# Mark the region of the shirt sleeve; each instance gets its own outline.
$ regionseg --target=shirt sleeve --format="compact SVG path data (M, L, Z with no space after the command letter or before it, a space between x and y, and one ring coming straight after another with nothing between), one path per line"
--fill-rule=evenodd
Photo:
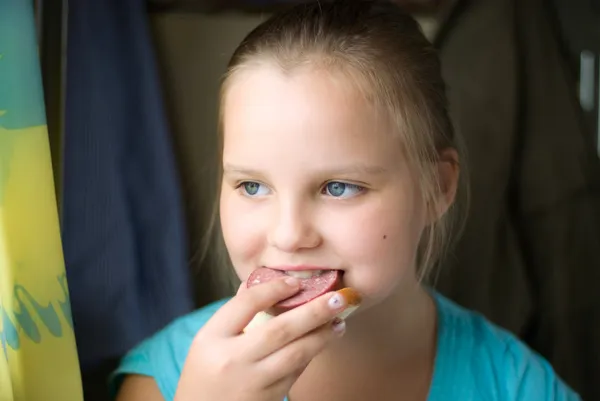
M109 378L109 390L112 399L115 399L119 389L125 377L132 374L147 376L154 379L161 393L165 400L171 400L174 398L176 387L180 374L180 370L178 361L172 357L173 353L170 345L166 340L167 333L160 332L155 336L148 339L133 349L122 359L118 368L113 372ZM160 369L156 368L160 365Z
M515 339L507 343L506 356L507 382L507 387L509 395L508 400L515 401L529 401L533 400L542 401L582 401L579 395L575 392L557 375L548 361Z
M194 338L197 333L210 318L227 300L221 300L180 318L176 320L160 331L142 342L125 355L116 371L109 377L109 389L112 399L114 399L125 376L134 374L152 377L155 381L161 393L166 401L173 400L185 361Z

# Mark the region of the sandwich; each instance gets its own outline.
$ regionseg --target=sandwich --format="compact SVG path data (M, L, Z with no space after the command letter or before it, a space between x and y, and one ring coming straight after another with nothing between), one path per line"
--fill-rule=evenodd
M309 269L297 270L275 269L263 267L254 271L249 277L247 281L247 287L249 288L285 275L297 277L300 281L300 291L291 297L281 301L272 308L267 311L262 311L256 314L243 331L245 332L253 328L264 324L276 316L306 303L330 291L336 291L343 296L346 302L346 308L335 316L338 318L344 320L357 310L362 300L360 294L354 289L349 287L341 288L341 279L342 273L338 270L329 270Z

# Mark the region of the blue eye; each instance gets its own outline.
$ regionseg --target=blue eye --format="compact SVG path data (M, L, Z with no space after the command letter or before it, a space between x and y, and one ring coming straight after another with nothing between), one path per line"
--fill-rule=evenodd
M269 190L265 186L261 184L256 182L247 181L241 183L237 188L241 188L246 196L254 197L268 194Z
M328 195L337 198L348 198L354 196L358 194L364 190L364 188L357 185L340 182L334 181L329 183L325 187L324 192Z

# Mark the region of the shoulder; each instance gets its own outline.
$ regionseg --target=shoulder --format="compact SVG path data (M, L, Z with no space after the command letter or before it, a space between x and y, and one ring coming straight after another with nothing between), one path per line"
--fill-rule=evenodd
M440 323L440 333L447 338L440 339L439 345L448 345L445 352L455 360L454 370L463 377L455 377L454 381L463 382L473 389L473 399L507 401L524 401L528 400L551 401L580 401L579 396L574 392L559 378L548 361L527 346L513 334L495 325L480 314L466 309L436 293L436 302L438 306Z
M112 395L116 394L123 379L126 375L134 374L152 377L156 382L165 400L173 399L178 381L186 358L195 335L222 305L230 299L224 299L212 303L189 314L180 317L152 336L146 339L125 355L116 371L111 375L109 384Z

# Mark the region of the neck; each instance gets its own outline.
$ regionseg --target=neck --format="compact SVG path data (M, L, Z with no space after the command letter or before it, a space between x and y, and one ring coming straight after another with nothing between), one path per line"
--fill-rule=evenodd
M427 291L415 282L400 288L383 302L358 313L350 318L347 323L348 327L345 335L329 347L328 351L331 355L340 354L357 357L362 360L374 362L382 366L401 363L425 356L433 358L435 354L436 328L437 324L435 303Z

